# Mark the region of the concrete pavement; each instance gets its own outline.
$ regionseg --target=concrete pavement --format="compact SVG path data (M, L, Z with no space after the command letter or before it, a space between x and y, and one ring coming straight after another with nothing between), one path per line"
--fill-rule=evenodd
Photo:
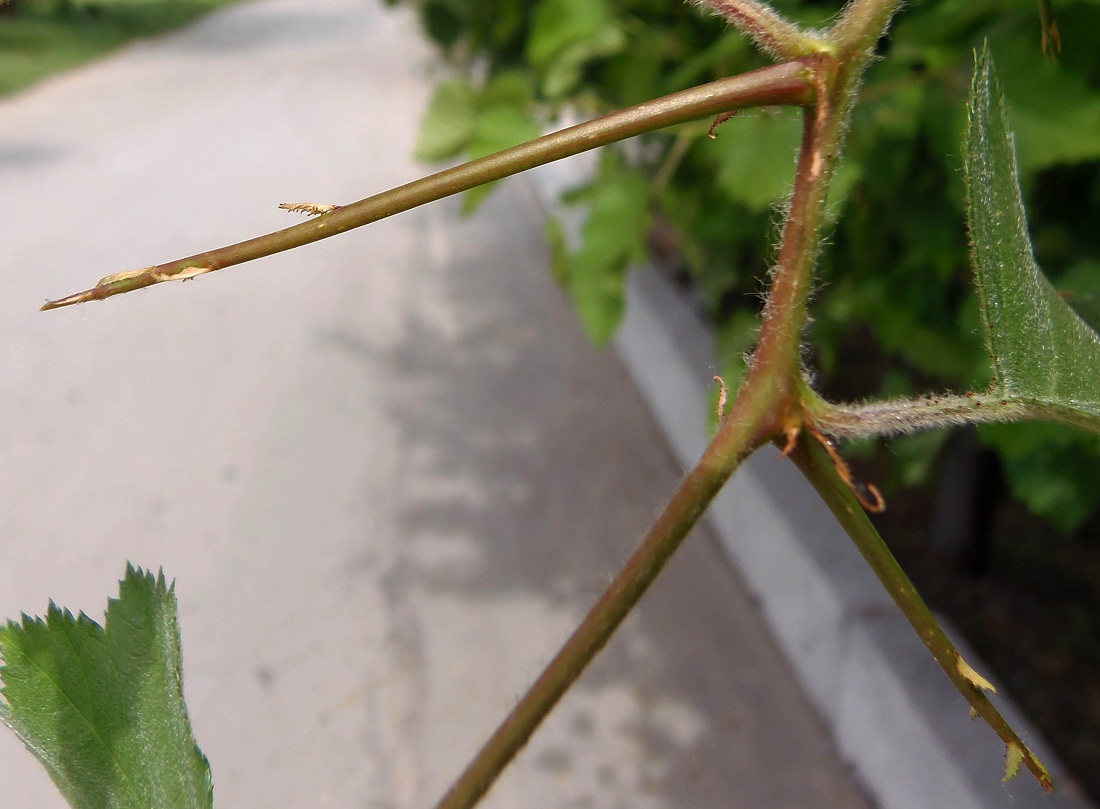
M410 20L364 0L260 0L226 10L181 33L151 42L0 104L0 196L4 295L0 297L0 617L44 611L48 598L99 617L128 559L174 576L181 606L186 688L197 738L212 762L218 806L429 807L555 650L629 551L682 475L614 354L591 351L547 271L538 212L514 181L468 221L447 201L323 243L182 284L170 284L99 304L40 315L40 302L84 287L106 273L148 265L274 229L290 222L279 201L345 202L414 178L426 170L408 159L434 64ZM706 532L698 530L644 603L487 799L491 807L856 807L865 805L743 589ZM0 801L6 807L61 807L45 774L9 733L0 734Z

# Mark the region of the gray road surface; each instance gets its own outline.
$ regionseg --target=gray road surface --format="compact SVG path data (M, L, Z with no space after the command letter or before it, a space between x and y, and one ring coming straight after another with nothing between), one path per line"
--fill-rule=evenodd
M180 34L149 43L0 104L0 181L3 293L0 297L0 617L43 611L49 598L99 617L128 560L175 576L182 614L186 687L197 737L212 761L219 807L429 807L594 599L681 476L614 355L590 350L545 268L539 216L518 183L506 187L470 222L447 202L311 247L183 284L170 284L104 303L39 315L40 301L83 288L104 274L166 260L284 226L283 201L345 202L413 178L423 170L408 159L434 68L410 21L364 0L264 0L229 9ZM490 796L491 807L748 807L752 809L865 806L741 588L704 532L698 532L646 602ZM7 732L0 734L0 805L13 809L62 807L43 771Z

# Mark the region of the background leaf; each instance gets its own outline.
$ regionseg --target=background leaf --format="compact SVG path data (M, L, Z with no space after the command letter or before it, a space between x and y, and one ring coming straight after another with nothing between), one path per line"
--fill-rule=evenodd
M476 92L465 79L455 78L440 84L434 92L419 132L414 154L418 159L428 161L445 160L455 156L469 145L475 134L476 122Z
M544 0L535 7L527 50L529 61L540 76L543 91L550 97L559 96L574 87L580 79L584 65L594 59L609 56L623 50L626 44L626 38L616 21L609 5L605 0Z
M647 181L635 172L622 171L612 152L602 162L600 180L592 187L589 213L581 232L582 243L578 251L564 256L559 250L556 260L558 276L565 279L584 328L594 343L601 346L611 338L624 313L625 277L629 266L644 257L647 236L652 220L648 209Z
M719 169L715 180L729 198L741 203L752 211L765 212L786 197L792 187L801 130L801 117L795 110L768 110L735 116L716 129L713 147L719 156Z
M987 47L979 52L973 83L967 139L966 174L973 259L986 338L994 365L994 387L1005 400L1022 400L1047 406L1050 417L1100 431L1100 336L1079 317L1042 274L1035 261L1020 192L1014 148L1003 97Z
M505 72L495 77L476 100L476 112L474 125L467 148L468 159L477 159L536 138L542 134L538 125L528 112L532 93L526 77L517 72ZM499 181L470 189L463 196L463 214L471 214L499 185Z
M180 642L175 598L162 573L157 577L128 565L118 599L109 600L104 629L83 613L76 617L51 602L45 620L24 615L21 623L10 621L0 632L0 649L5 663L0 672L6 704L0 715L43 764L66 799L77 809L203 809L213 806L209 764L194 741L182 694Z

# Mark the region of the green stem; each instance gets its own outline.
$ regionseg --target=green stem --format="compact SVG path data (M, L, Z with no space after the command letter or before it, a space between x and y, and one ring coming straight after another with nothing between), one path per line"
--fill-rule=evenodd
M815 55L802 60L811 68L816 88L816 105L806 113L793 193L783 228L782 239L763 316L760 337L743 387L761 389L763 400L781 403L772 425L777 433L796 428L801 420L798 404L803 329L807 318L807 303L823 227L828 189L840 152L860 79L878 38L882 35L901 0L852 0Z
M815 440L802 439L790 455L824 500L923 642L976 714L982 717L1007 745L1023 753L1023 762L1048 792L1053 788L1049 772L996 709L979 686L980 680L964 662L867 516L849 487L840 477L826 453Z
M467 809L476 803L602 647L649 586L712 499L750 450L799 421L796 400L800 380L801 338L813 266L820 241L828 185L839 148L858 68L849 72L822 47L814 47L814 54L802 60L810 73L816 104L807 110L794 190L784 226L781 246L752 367L719 431L634 555L569 640L435 809ZM760 10L756 3L730 3L740 9ZM855 60L861 68L865 57Z
M822 102L821 90L828 87L831 63L826 55L806 60L818 98L816 106L808 109L795 189L786 225L777 269L752 370L706 451L628 563L575 632L435 809L467 809L476 803L601 648L648 587L718 491L748 453L781 431L781 417L791 406L799 377L799 338L827 186L829 162L824 152L837 136L831 105Z
M884 34L893 16L901 5L901 0L850 0L837 23L831 30L828 37L841 51L863 62L869 59L879 38Z
M800 395L805 420L822 434L838 438L862 438L910 433L951 425L1010 422L1035 417L1035 407L1023 401L1002 399L994 393L945 394L858 403L835 403L822 399L803 382Z
M743 388L759 391L763 399L777 404L772 425L773 435L797 425L799 418L795 401L800 375L802 332L806 319L806 307L823 224L828 185L839 148L842 121L835 106L837 63L832 57L823 54L806 61L813 65L817 94L816 106L806 110L793 192L783 228L779 252L762 318L760 335Z
M469 809L487 792L503 770L527 742L531 735L602 648L640 599L705 511L711 501L743 459L760 444L753 439L757 431L755 421L748 413L735 412L724 422L728 427L715 438L683 482L635 552L557 654L438 804L435 809Z
M757 46L778 60L791 60L801 58L828 49L828 44L803 31L797 26L784 18L767 5L756 0L699 0L700 4L712 8L754 41Z
M860 403L832 403L819 396L803 381L799 387L799 397L805 421L821 433L836 438L863 438L910 433L952 425L1002 423L1025 421L1054 421L1100 434L1100 427L1094 417L1069 407L1028 397L1011 396L991 390L964 394L943 394Z
M814 91L806 66L799 62L788 62L706 84L598 118L427 177L334 210L303 223L267 235L148 268L107 276L91 289L44 304L43 311L109 297L167 281L188 278L308 244L511 175L617 141L673 125L737 109L773 105L803 106L812 102Z
M696 138L695 133L685 131L681 131L677 136L654 176L652 182L653 187L659 192L665 190Z

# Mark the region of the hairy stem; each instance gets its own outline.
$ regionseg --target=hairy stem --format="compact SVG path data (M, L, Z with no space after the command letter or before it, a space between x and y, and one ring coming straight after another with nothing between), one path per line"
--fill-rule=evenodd
M797 427L802 420L797 401L799 394L802 335L807 316L806 306L825 219L825 207L829 185L840 154L859 82L876 43L899 5L901 0L851 0L837 24L824 39L828 46L802 61L812 68L816 91L815 105L806 115L793 192L783 227L781 242L761 326L760 338L744 385L772 389L764 397L781 404L773 422L780 433Z
M824 435L840 438L862 438L910 433L950 425L1007 422L1036 417L1035 407L1019 400L1002 399L993 392L978 393L929 395L915 398L903 398L863 403L832 403L821 398L804 384L801 399L805 419Z
M795 401L800 374L802 332L806 319L806 306L819 244L829 183L839 147L841 124L834 102L837 65L832 56L820 55L811 59L817 91L817 103L806 112L793 192L782 230L782 238L763 315L760 337L743 387L760 391L764 399L775 403L774 425L776 434L798 425L800 417Z
M948 393L861 403L834 403L821 399L804 381L800 386L800 398L804 419L822 434L838 438L863 438L910 433L952 425L1017 422L1026 420L1057 422L1100 434L1096 419L1075 409L1031 398L999 393L995 390L968 393L964 395Z
M91 289L44 304L43 311L108 297L172 280L181 280L308 244L379 220L498 179L647 132L728 111L761 106L787 105L802 106L812 102L815 88L809 79L807 68L799 62L790 62L727 78L628 108L432 175L391 190L336 209L301 224L246 241L155 266L108 276Z
M817 104L805 112L807 121L799 163L799 174L785 231L780 263L787 260L786 272L778 273L769 298L770 340L763 337L758 345L752 370L710 444L633 556L546 669L435 809L466 809L476 803L605 643L650 585L718 491L747 454L785 428L776 417L791 407L798 377L798 340L805 315L805 300L828 176L818 157L825 146L820 135L823 121L828 123L828 105L823 106L820 56L806 61L813 71L812 84L817 94ZM784 356L784 362L770 355Z
M640 599L705 511L711 501L743 459L761 443L754 439L756 419L735 404L734 412L726 422L727 428L717 435L620 572L557 654L438 804L435 809L467 809L475 805L489 789L503 770L523 747L535 730L599 652Z
M844 52L861 61L869 59L879 38L884 34L893 16L901 5L901 0L850 0L837 23L832 29L828 38Z
M872 27L884 28L896 3L853 2L857 16L847 23L859 36L848 43L864 51L834 57L829 46L810 40L761 4L736 0L707 0L707 4L726 14L768 49L789 54L784 48L806 48L799 53L808 72L799 77L813 86L814 106L807 108L796 178L758 343L748 374L734 404L708 448L635 553L600 600L436 808L465 809L475 805L636 604L726 480L752 448L799 425L801 341L813 268L820 242L826 196L859 75L873 45ZM796 34L800 39L793 46L779 40Z
M778 60L791 60L810 55L828 48L828 44L802 31L799 27L782 17L767 5L756 0L694 0L698 5L712 9L753 40L756 45Z

